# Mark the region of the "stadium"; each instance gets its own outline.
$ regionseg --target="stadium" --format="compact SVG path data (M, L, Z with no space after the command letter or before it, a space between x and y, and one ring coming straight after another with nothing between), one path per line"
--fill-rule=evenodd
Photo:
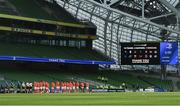
M40 105L47 106L62 105L85 106L89 105L98 106L111 106L115 105L138 106L179 106L180 104L180 72L180 66L179 62L180 56L180 0L0 0L0 105L9 106L29 106Z

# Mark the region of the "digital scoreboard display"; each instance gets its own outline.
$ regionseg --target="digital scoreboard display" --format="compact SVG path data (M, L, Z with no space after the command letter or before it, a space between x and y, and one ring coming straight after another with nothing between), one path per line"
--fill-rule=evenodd
M121 43L121 64L124 65L136 65L141 64L146 65L144 64L151 65L149 64L153 65L156 65L160 63L160 56L159 51L160 53L160 47L159 43Z
M178 64L178 43L176 42L161 42L160 45L160 64L169 65L167 64L174 65Z
M159 43L121 43L121 64L124 65L158 65L174 65L178 64L178 43L176 42L161 42Z

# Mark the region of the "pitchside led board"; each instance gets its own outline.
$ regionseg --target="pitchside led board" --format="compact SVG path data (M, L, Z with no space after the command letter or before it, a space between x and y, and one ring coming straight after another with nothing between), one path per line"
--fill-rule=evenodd
M156 43L152 42L154 43L121 43L121 64L124 65L158 65L162 64L163 65L167 65L169 64L174 65L178 63L178 43L174 42L166 42Z

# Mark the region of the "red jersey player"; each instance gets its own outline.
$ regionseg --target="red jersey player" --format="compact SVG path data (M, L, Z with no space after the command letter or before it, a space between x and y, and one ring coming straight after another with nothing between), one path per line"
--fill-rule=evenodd
M76 92L79 92L79 82L76 82L75 87L76 85Z
M59 81L56 81L56 93L60 93L60 85Z
M55 83L53 82L51 82L51 93L55 93Z
M72 89L74 93L76 88L75 85L76 83L74 81L72 84L73 88L72 86Z
M40 86L39 82L36 82L36 84L37 92L35 93L40 93Z
M39 82L39 89L40 87L39 93L42 93L43 89L43 82L41 82L43 81Z
M84 83L82 81L80 85L81 87L81 91L84 92Z
M64 82L64 92L67 92L67 82Z
M37 82L35 82L33 83L34 89L34 93L37 93Z
M72 89L72 82L69 82L69 93L71 93Z
M44 92L49 93L49 83L47 82L45 82L45 87L46 91Z
M66 83L67 92L70 93L70 84L71 83L67 82Z

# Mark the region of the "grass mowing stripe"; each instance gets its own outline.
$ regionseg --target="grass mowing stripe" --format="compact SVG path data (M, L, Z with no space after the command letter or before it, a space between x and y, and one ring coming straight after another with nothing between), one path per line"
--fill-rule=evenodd
M17 106L15 105L26 106L33 106L37 105L50 106L64 105L71 106L69 105L76 106L86 106L90 105L103 106L111 106L115 105L122 106L120 105L129 106L154 106L180 106L180 93L95 93L91 94L4 94L0 95L0 105L2 105L6 106L10 105Z

